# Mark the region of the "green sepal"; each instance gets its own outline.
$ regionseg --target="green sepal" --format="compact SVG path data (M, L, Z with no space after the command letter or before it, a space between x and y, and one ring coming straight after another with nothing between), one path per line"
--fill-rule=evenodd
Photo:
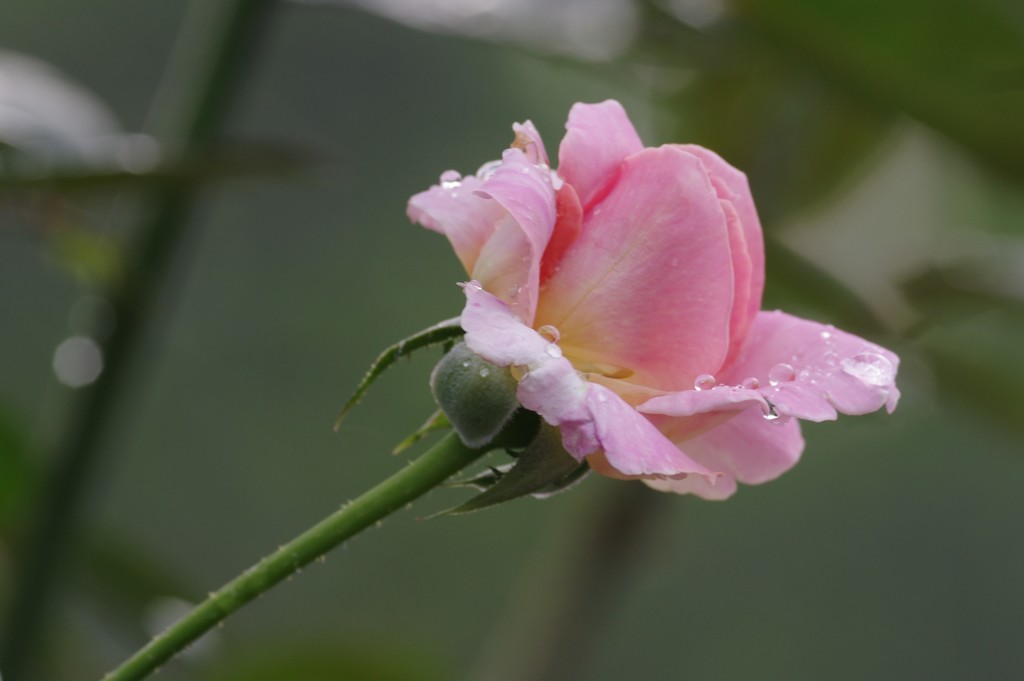
M453 426L443 411L438 410L414 432L404 439L392 450L392 454L396 455L401 453L427 436L431 433L440 430L447 430Z
M439 323L412 335L387 348L379 355L358 385L353 394L342 408L334 424L334 429L338 430L342 421L351 409L355 407L376 379L400 358L410 355L413 351L434 345L451 342L465 334L460 325L460 321L457 317Z
M582 479L590 470L586 462L579 462L564 449L558 429L542 422L534 439L512 464L490 468L473 477L456 481L455 485L469 485L485 489L481 493L463 504L437 515L469 513L529 495L538 498L545 498L566 490Z
M520 406L516 394L517 383L508 370L488 362L475 353L464 343L458 343L439 362L431 375L430 384L436 402L448 418L463 443L472 448L478 448L492 442L508 422Z

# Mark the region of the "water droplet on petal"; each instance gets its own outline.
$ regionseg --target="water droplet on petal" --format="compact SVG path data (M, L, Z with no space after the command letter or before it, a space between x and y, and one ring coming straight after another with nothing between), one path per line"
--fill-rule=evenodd
M545 349L547 354L553 358L557 358L562 357L563 353L560 347L553 343L551 343Z
M600 402L607 402L608 398L606 394L602 391L597 392L597 400Z
M769 372L769 381L772 386L776 386L781 383L793 381L796 377L796 373L792 365L781 363L775 365Z
M821 331L820 336L823 340L827 340L831 339L832 335L831 332L827 331Z
M862 352L851 358L843 359L841 365L844 372L858 379L865 384L875 386L884 386L892 383L894 376L892 364L886 357L874 352Z
M538 333L547 340L551 342L556 342L560 340L560 333L556 327L552 325L546 324L538 328Z
M715 387L717 381L713 375L707 374L701 374L694 380L694 387L696 391L709 390Z
M440 178L441 182L450 182L459 181L462 176L458 171L452 170L446 170L441 174Z
M489 376L490 372L490 368L484 367L479 370L479 375L481 378L485 378Z
M489 178L500 167L502 163L500 160L493 160L482 165L478 170L476 174L480 179L485 180Z
M760 382L758 378L754 377L751 377L744 380L741 385L745 389L752 390L756 390L760 388Z

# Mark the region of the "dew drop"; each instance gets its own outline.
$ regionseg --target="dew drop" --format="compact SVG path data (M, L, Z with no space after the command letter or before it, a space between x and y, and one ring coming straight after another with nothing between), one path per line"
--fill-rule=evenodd
M461 366L464 368L468 368L470 366L470 362L469 360L465 360L461 362Z
M485 378L489 376L490 372L490 368L484 367L479 370L479 375L481 378Z
M478 170L476 174L480 179L485 180L492 176L502 163L500 160L493 160L482 165Z
M832 336L831 332L827 331L823 331L820 333L820 337L824 340L828 340L832 338Z
M760 388L760 382L758 378L754 377L751 377L744 380L741 385L745 389L752 390L756 390Z
M707 374L701 374L694 380L694 387L696 391L709 390L715 387L717 381L713 375Z
M558 358L563 356L563 353L560 347L554 343L550 343L546 348L546 353L550 356L554 358Z
M862 352L851 358L843 359L841 365L844 372L858 379L865 384L873 386L884 386L889 384L893 381L894 375L892 364L886 357L874 352Z
M792 365L781 363L775 365L769 372L769 381L772 386L776 386L782 383L793 381L796 377L796 373Z
M560 333L556 327L552 325L546 324L538 328L538 333L547 340L551 342L558 342L560 339Z

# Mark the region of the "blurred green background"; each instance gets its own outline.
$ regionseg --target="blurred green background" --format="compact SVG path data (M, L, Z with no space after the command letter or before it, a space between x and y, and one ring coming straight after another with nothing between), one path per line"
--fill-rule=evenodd
M805 427L806 459L778 481L742 490L726 504L622 492L639 486L591 477L571 492L546 501L523 500L467 517L420 519L465 498L465 491L440 489L262 598L160 673L163 679L824 679L1012 679L1024 676L1024 450L1024 360L1024 8L1011 0L834 0L638 3L435 2L420 3L420 29L338 3L277 5L247 66L222 139L228 162L204 161L174 171L209 179L109 421L79 510L32 679L97 679L149 638L152 628L405 463L387 452L433 411L426 382L436 351L392 369L336 435L331 420L372 359L387 344L461 310L460 269L444 238L408 224L404 202L450 168L470 173L511 142L511 122L533 119L553 153L572 102L622 100L647 144L697 141L748 172L770 241L766 307L782 307L868 336L902 354L898 412ZM53 375L54 350L95 312L156 181L129 160L152 156L151 140L117 135L143 131L187 8L183 2L7 0L0 12L0 462L0 616L8 611L46 470L79 402ZM18 113L38 78L15 82L10 71L14 53L48 62L52 78L110 109L85 132L87 113L62 99L45 99L55 116L42 141L26 142ZM117 153L81 151L74 144L105 126ZM608 508L626 513L621 543L592 540L596 529L616 526Z

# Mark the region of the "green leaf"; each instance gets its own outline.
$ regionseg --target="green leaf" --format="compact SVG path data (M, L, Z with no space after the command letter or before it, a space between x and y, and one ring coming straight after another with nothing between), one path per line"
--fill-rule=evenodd
M1024 51L1024 35L1011 3L971 2L964 0L783 0L734 0L730 3L744 21L780 54L788 55L820 71L822 75L868 102L899 109L955 139L992 167L1024 180Z
M409 355L416 350L449 342L453 339L460 337L465 334L459 323L459 318L454 318L439 323L410 336L387 348L378 356L349 399L342 408L334 424L334 430L338 429L341 423L350 410L355 407L378 377L398 360Z
M589 466L574 459L563 447L558 429L542 423L536 437L508 468L492 468L481 476L460 481L456 484L469 484L486 487L485 491L466 502L441 514L460 514L472 512L529 495L539 498L544 498L569 488L584 477L589 470Z
M409 448L430 434L437 431L449 429L453 426L443 411L438 410L423 424L413 433L404 439L392 450L392 454L397 455Z

